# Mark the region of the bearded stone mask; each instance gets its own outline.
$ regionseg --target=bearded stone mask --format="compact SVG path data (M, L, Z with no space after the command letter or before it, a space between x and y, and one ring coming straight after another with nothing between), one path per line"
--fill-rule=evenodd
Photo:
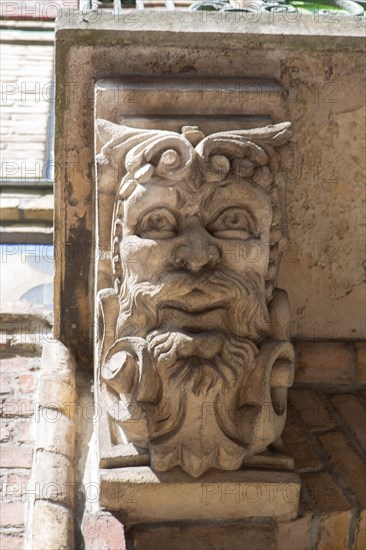
M103 146L97 160L101 181L110 170L115 175L116 187L113 211L111 253L114 289L101 290L99 316L101 331L97 378L101 405L108 410L109 426L115 442L134 449L133 455L148 456L153 468L164 471L179 466L196 478L211 467L233 471L278 449L286 414L286 395L293 378L293 348L283 337L283 329L289 319L286 293L274 287L282 247L286 239L283 185L280 178L278 150L291 138L289 122L259 129L222 132L205 136L198 127L183 127L181 133L131 128L100 120L98 127ZM121 464L128 464L128 458L121 458Z

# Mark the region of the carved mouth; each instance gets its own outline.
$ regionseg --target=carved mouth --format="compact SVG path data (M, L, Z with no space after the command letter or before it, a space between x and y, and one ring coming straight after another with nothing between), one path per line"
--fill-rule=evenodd
M199 289L194 289L190 291L188 295L189 296L197 297L206 296L206 294L203 290Z
M225 309L224 303L218 303L214 305L210 304L205 306L199 305L201 306L196 306L189 304L185 303L183 304L179 302L166 302L161 308L161 310L168 309L174 309L180 312L187 313L191 315L195 315L198 316L203 314L207 314L215 311Z
M165 300L162 301L159 309L168 308L178 310L181 312L193 314L202 314L219 309L227 308L227 304L222 298L224 297L218 292L210 292L211 289L202 288L198 285L191 288L184 289L184 286L177 289L177 294L176 298Z
M166 327L172 330L185 330L194 333L196 332L200 333L207 330L223 330L227 323L227 308L222 302L214 304L208 304L202 305L202 300L200 300L201 304L193 305L185 303L184 304L175 301L171 302L167 302L160 308L159 315L159 326Z

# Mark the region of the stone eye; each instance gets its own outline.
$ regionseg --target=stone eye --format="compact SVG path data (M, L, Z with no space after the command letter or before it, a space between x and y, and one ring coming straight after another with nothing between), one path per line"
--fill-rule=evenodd
M207 228L212 235L218 238L229 238L246 239L259 237L255 221L251 213L243 207L229 207L218 214L211 223L210 222Z
M177 232L177 220L175 214L167 208L158 208L145 213L139 221L136 231L136 233L139 237L149 239L160 239L169 238L175 236Z
M166 216L165 216L161 214L155 214L151 216L149 220L149 224L152 229L155 229L160 230L169 225L169 221Z
M241 217L238 212L228 212L224 217L224 223L227 228L235 228L240 227L241 223Z

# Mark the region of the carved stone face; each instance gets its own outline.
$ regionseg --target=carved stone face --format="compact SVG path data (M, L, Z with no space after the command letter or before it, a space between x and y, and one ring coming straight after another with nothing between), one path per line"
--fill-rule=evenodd
M271 154L263 135L274 143L283 130L280 125L258 133L263 148L238 133L213 135L204 138L198 130L191 131L192 142L184 135L127 128L117 129L111 143L125 171L115 200L112 236L112 249L118 305L117 320L109 322L105 312L104 321L116 326L114 339L106 350L100 372L101 387L107 403L109 399L137 404L140 414L138 422L127 415L114 417L123 429L122 437L149 451L152 465L162 471L180 465L195 477L211 467L238 469L244 459L263 450L279 436L284 425L286 397L281 385L288 386L271 375L277 360L281 369L291 369L291 346L267 341L271 329L270 302L266 295L269 270L277 267L273 250L278 244L281 233L272 176L268 167ZM206 417L203 410L208 402L214 413ZM217 169L219 161L226 167L223 174ZM206 169L207 165L215 168L213 175ZM112 151L111 145L106 144L106 151ZM276 393L277 383L282 390Z
M154 300L158 309L158 329L198 331L206 329L221 330L247 336L245 327L237 327L234 312L237 303L233 302L239 285L243 309L253 297L248 296L248 289L241 284L248 276L253 283L251 291L264 295L264 281L268 266L269 250L269 233L272 216L271 200L264 191L248 181L233 177L220 183L204 182L197 191L192 192L192 187L183 181L168 187L156 181L137 186L125 203L123 222L123 237L120 244L125 273L133 285L148 283L157 290ZM223 279L228 283L223 287Z

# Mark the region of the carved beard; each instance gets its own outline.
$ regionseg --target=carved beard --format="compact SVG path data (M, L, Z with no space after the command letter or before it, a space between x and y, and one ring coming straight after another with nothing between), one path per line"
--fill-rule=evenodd
M194 337L215 335L222 343L221 348L209 358L202 357L199 352L183 358L175 358L163 365L155 364L155 369L159 379L160 393L158 400L151 403L141 400L147 415L149 438L155 441L175 433L179 425L188 421L190 414L190 400L202 397L209 402L217 409L215 415L218 430L238 436L234 418L227 417L228 408L235 402L240 406L241 392L245 386L246 379L254 365L254 358L259 349L252 342L259 343L267 336L269 325L269 315L264 295L262 278L254 271L247 271L242 277L236 273L217 270L199 275L194 275L182 272L173 272L166 274L154 283L138 282L136 276L128 274L122 287L120 298L120 313L117 326L117 339L132 335L145 338L154 330L162 331L160 324L160 313L167 303L178 303L184 306L186 296L193 290L201 289L207 301L212 295L212 302L218 301L225 306L222 310L225 318L222 324L214 327L210 322L206 326L202 325L200 332L190 335ZM166 332L188 333L181 327L168 328Z
M161 437L169 436L183 423L190 424L189 401L199 399L202 405L198 421L204 423L205 407L215 409L216 420L224 433L233 433L232 425L236 423L236 411L229 410L233 403L240 403L242 390L245 386L246 379L254 366L254 358L258 351L255 345L248 341L244 341L232 336L227 336L219 353L210 359L205 359L195 356L171 362L162 369L158 369L161 382L161 396L158 403L152 406L148 405L149 432L151 440L156 440Z
M137 275L129 273L127 268L120 294L120 312L117 324L117 338L134 335L144 337L149 333L159 328L159 313L166 303L177 301L184 305L184 296L194 289L201 288L208 295L219 296L227 311L226 319L221 326L207 325L202 325L202 333L206 330L216 330L258 343L269 335L269 315L264 292L264 286L260 275L253 270L248 270L241 276L233 272L216 270L212 272L206 272L202 275L193 275L180 272L171 273L157 279L155 283L137 281Z
M188 357L169 364L164 368L169 383L184 391L191 391L196 395L200 393L207 394L220 381L223 387L227 388L240 386L243 374L247 375L252 368L254 355L259 351L254 344L247 340L243 340L230 335L224 336L222 348L219 353L209 359L205 359L198 356ZM220 338L220 334L215 337Z

